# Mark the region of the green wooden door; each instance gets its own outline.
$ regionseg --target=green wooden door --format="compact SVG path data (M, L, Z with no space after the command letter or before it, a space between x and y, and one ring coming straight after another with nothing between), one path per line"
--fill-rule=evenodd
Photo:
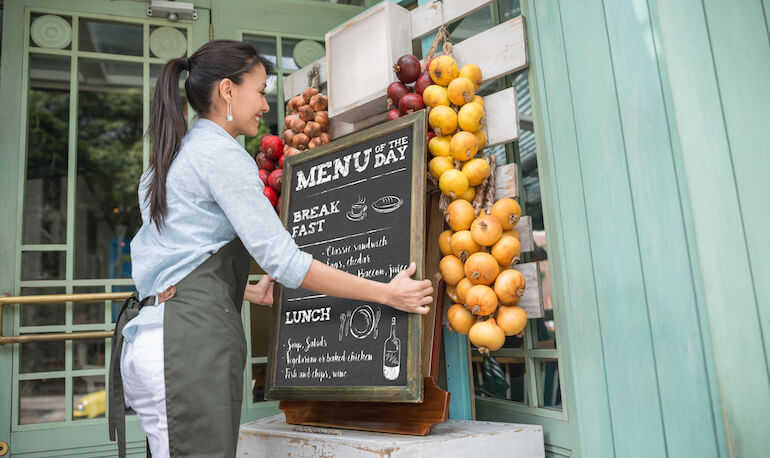
M131 291L129 241L141 223L136 195L136 182L149 161L149 142L144 138L155 76L167 58L189 55L209 38L209 10L197 8L197 20L169 21L165 18L148 18L146 2L84 0L63 3L55 0L5 1L4 12L1 94L4 117L0 126L3 235L0 241L0 291L13 295ZM108 441L104 403L111 339L6 344L0 347L0 439L9 443L11 456L115 456L115 446ZM118 304L107 302L3 307L3 335L53 333L112 330ZM144 437L134 416L128 418L129 452L144 456Z
M324 36L327 31L363 11L364 7L312 1L298 1L289 3L281 1L213 0L212 5L213 38L241 40L254 44L262 54L274 64L274 70L268 81L267 94L270 111L263 116L263 126L260 132L280 135L283 129L285 107L282 77L324 56ZM271 308L255 305L244 308L243 316L247 326L248 354L242 423L278 413L278 401L264 401L264 390L269 342L273 320ZM258 146L254 138L242 139L248 151L254 154ZM252 275L251 280L259 278Z

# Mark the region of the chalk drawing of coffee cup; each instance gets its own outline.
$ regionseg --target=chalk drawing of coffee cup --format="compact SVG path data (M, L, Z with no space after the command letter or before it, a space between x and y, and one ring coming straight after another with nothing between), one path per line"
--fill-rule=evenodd
M360 197L357 202L351 205L351 209L346 214L347 218L352 221L361 221L366 218L367 214L366 210L368 207L365 203L365 199Z

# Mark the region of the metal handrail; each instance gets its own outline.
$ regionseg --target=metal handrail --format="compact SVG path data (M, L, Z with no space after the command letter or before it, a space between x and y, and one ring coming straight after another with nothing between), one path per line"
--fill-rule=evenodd
M43 295L16 296L0 297L0 345L6 344L51 341L98 339L112 336L113 331L97 331L62 333L25 334L25 335L6 336L2 334L3 329L2 308L7 305L20 304L63 304L67 302L96 302L110 300L124 300L130 296L130 292L121 292L119 293L95 293L73 294Z

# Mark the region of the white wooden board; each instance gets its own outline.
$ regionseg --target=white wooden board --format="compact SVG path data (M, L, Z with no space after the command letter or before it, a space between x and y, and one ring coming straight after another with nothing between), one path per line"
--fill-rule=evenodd
M456 420L452 419L435 425L428 436L416 436L294 425L288 425L283 414L279 414L241 425L239 430L237 457L281 458L289 456L299 458L331 457L342 458L378 457L403 458L433 457L460 458L477 455L481 448L487 456L541 458L545 457L542 425Z
M467 39L453 46L453 56L459 66L471 63L478 65L482 72L483 81L490 81L522 69L528 66L526 47L525 30L523 17L518 16Z
M344 121L351 123L363 118L372 116L386 109L386 87L397 78L391 67L399 57L412 52L409 12L404 8L389 2L382 2L328 32L325 36L329 103L329 118L338 117Z
M433 1L422 5L410 11L410 16L412 35L412 40L417 39L429 34L437 29L443 24L450 24L471 14L493 2L493 0L444 0L442 1Z
M514 198L518 196L518 177L517 164L513 163L499 166L495 168L495 200L508 197Z
M488 142L489 146L493 146L510 142L519 139L519 124L518 113L515 89L512 87L497 92L484 97L485 109L485 115L487 127Z
M540 270L538 262L531 262L514 265L512 268L518 271L524 276L526 284L524 294L517 305L521 307L526 311L528 319L542 318L544 315L544 308L541 291L540 282Z
M530 216L523 216L519 221L515 227L515 228L519 233L519 239L521 246L521 252L534 252L534 239L532 229L532 221Z

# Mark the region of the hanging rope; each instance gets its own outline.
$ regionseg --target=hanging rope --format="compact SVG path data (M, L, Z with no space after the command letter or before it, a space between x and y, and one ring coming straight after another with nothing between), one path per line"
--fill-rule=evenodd
M320 65L316 61L308 74L308 79L307 86L320 90Z
M449 32L443 24L438 30L429 51L423 60L422 71L425 71L430 60L434 57L437 50L438 50L439 44L443 43L442 52L446 55L452 56L452 46L449 40Z

